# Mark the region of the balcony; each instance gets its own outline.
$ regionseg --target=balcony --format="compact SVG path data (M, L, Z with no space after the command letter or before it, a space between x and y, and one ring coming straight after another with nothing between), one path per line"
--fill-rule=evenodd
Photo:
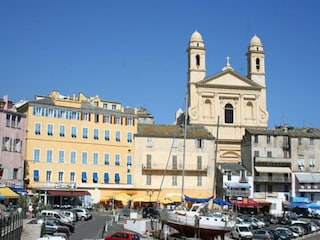
M277 176L255 176L254 178L254 182L266 182L273 183L271 182L276 183L291 183L292 181L291 177Z
M162 176L167 175L176 176L183 175L183 169L178 169L169 168L171 169L159 168L152 167L150 168L145 167L147 166L142 165L142 175L155 175ZM184 171L184 175L187 176L207 176L208 172L208 167L201 169L194 168L196 169L185 169Z
M287 158L271 157L255 157L255 162L257 166L257 163L265 163L269 165L267 166L276 166L274 167L280 166L287 167L291 167L291 158ZM258 164L262 166L264 165Z

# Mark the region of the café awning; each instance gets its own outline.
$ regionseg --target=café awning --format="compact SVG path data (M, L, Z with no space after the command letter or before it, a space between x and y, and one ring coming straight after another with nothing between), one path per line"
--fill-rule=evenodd
M82 196L91 195L88 191L84 190L49 190L47 191L49 195L54 196L67 196L71 197L72 196Z
M235 206L243 208L261 208L262 206L258 203L252 199L243 199L241 200L237 200L231 201Z
M297 179L299 182L300 183L320 183L320 173L297 173L295 174L297 178Z
M1 187L0 190L0 195L4 197L5 198L18 198L19 196L18 194L9 188L7 187Z

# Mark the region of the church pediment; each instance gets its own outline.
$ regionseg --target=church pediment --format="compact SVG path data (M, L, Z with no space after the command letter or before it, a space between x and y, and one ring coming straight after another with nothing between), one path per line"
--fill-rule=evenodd
M252 80L245 77L234 71L230 69L221 72L217 74L207 77L201 81L198 82L198 85L204 87L213 87L218 88L216 87L230 88L234 87L239 88L261 88L261 86Z

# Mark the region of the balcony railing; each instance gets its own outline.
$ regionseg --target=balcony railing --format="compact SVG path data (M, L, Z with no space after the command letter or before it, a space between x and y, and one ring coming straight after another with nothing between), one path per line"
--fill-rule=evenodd
M159 167L153 167L147 168L146 166L142 165L142 175L157 175L161 176L166 175L174 175L178 176L183 174L183 169L179 168L167 168L167 169ZM195 169L188 168L184 170L185 177L186 176L207 176L208 172L208 167L200 169L195 168Z
M292 179L288 177L280 176L255 176L254 179L255 182L270 182L287 183L291 183L292 181Z
M273 162L274 164L274 166L280 166L291 167L291 158L286 158L270 157L255 157L255 162L258 163L268 163L268 166L273 166L272 165ZM270 164L271 162L271 165Z

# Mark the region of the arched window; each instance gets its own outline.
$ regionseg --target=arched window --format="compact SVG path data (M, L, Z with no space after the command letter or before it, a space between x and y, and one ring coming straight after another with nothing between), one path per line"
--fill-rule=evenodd
M200 55L196 55L196 66L200 66Z
M230 104L226 104L225 107L225 123L233 123L234 119L233 121L233 106Z
M256 58L256 69L259 70L260 68L260 59L258 58Z

